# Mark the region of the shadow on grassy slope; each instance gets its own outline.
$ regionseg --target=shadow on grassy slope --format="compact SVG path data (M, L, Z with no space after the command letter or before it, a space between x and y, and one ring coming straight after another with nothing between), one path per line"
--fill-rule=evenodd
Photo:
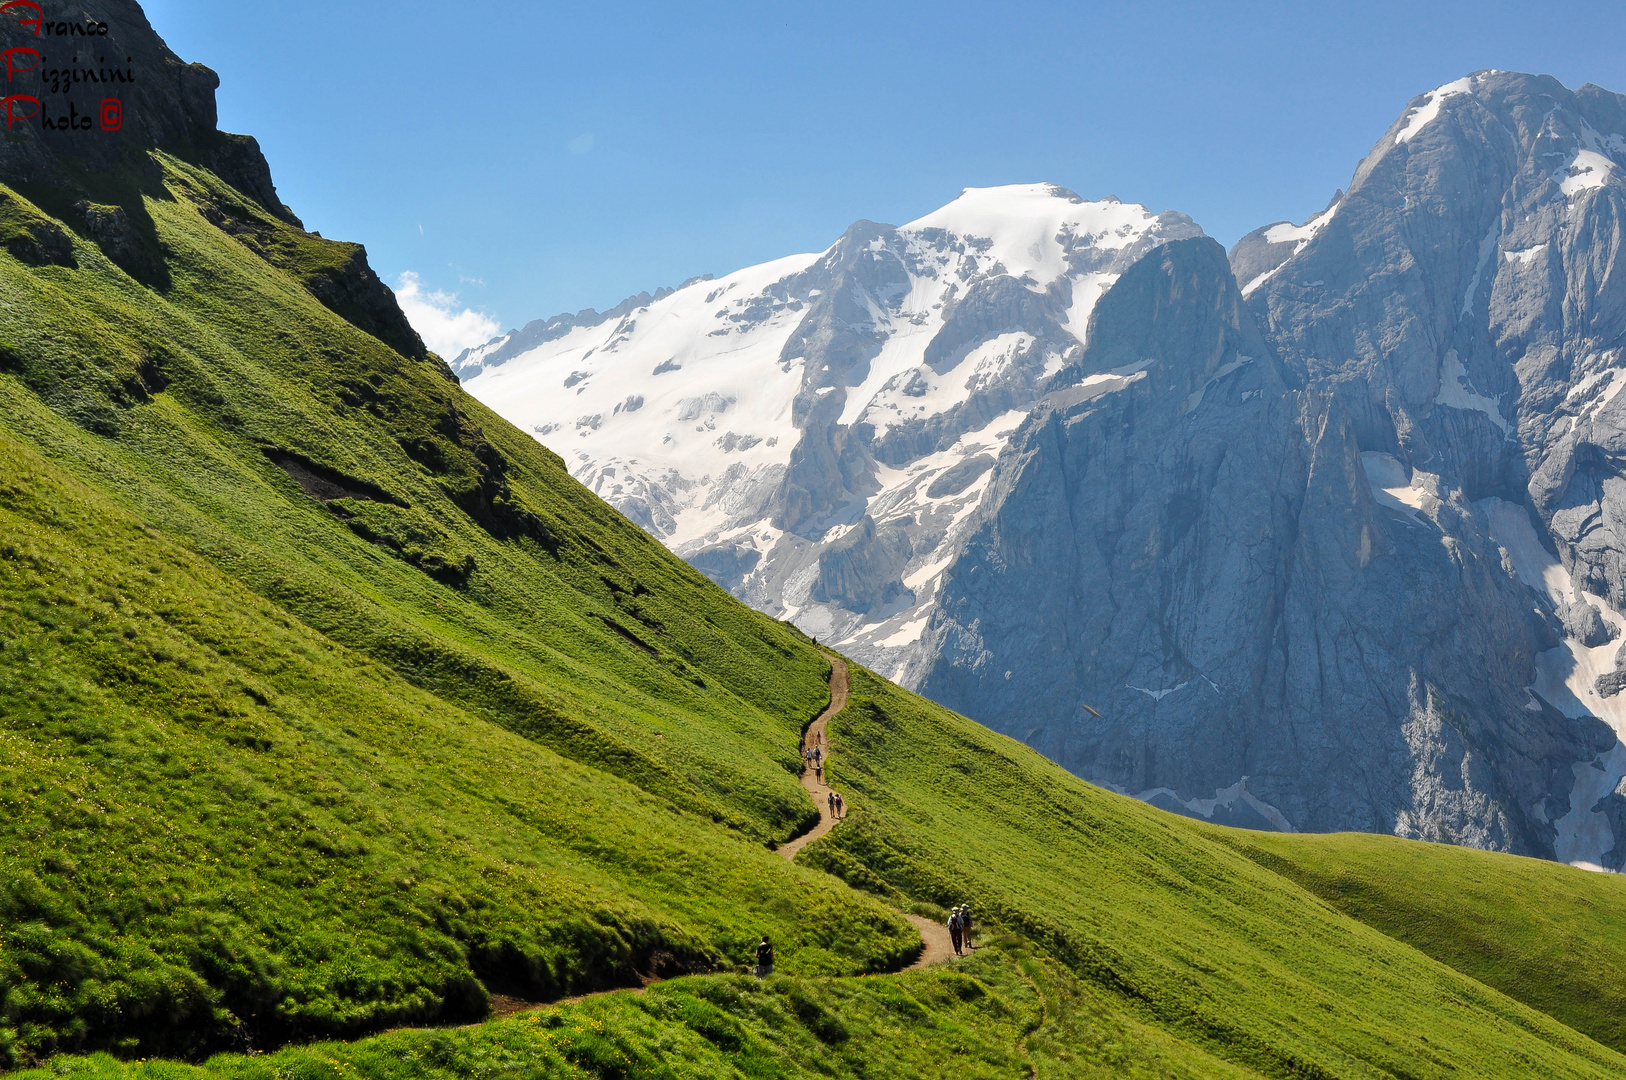
M353 1076L440 1080L498 1074L530 1080L600 1077L719 1077L908 1080L929 1075L986 1080L1031 1074L1047 1077L1148 1078L1187 1080L1254 1076L1144 1027L1127 1025L1097 1004L1095 994L1055 962L1033 958L1013 942L955 966L895 976L833 980L776 976L764 982L741 976L702 976L672 980L639 995L617 994L464 1029L398 1031L352 1044L321 1044L254 1057L221 1055L194 1069L167 1063L129 1063L107 1056L56 1059L51 1069L19 1074L19 1080L43 1080L60 1076L97 1080L334 1080Z

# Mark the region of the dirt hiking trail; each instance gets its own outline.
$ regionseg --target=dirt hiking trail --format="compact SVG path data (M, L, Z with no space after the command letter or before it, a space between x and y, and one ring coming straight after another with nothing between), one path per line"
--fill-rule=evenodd
M849 700L850 686L848 671L844 661L827 655L832 665L830 680L830 700L828 705L806 730L803 742L803 751L817 748L825 757L829 756L830 748L826 733L829 720L845 708ZM831 788L811 766L804 770L801 779L802 785L808 792L820 814L820 822L808 832L780 846L776 851L790 862L807 845L829 833L837 822L830 809L828 798Z
M827 732L828 722L847 707L850 694L850 680L847 666L841 658L825 653L831 664L829 704L806 730L803 742L803 750L819 749L826 763L832 754ZM801 781L819 811L820 821L812 830L778 847L778 854L791 861L807 845L829 833L839 821L832 813L828 800L831 789L824 776L809 765L802 774ZM955 954L947 927L933 920L900 911L900 915L916 926L925 945L920 958L903 970L910 970L955 959Z
M841 658L825 653L831 664L829 704L808 728L803 741L804 749L819 748L826 763L830 756L830 744L827 735L827 723L846 708L850 694L849 668ZM827 798L831 789L822 776L810 766L803 773L801 781L819 811L820 821L814 828L779 847L777 852L789 862L807 845L829 833L840 821L832 814ZM921 955L903 970L912 970L956 959L947 926L914 913L897 912L918 929L924 944ZM493 1019L538 1009L570 1004L607 994L630 992L641 993L643 988L618 987L564 998L545 1003L495 994L491 995ZM645 987L662 980L647 978Z

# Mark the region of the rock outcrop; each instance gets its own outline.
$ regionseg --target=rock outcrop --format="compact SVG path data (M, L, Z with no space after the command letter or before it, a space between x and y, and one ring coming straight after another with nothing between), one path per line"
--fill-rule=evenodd
M1527 695L1503 694L1502 712L1523 721L1535 702L1577 718L1600 717L1614 730L1599 755L1584 754L1554 779L1552 800L1534 808L1535 818L1551 817L1558 857L1620 869L1626 849L1601 822L1626 767L1617 737L1626 731L1626 711L1608 692L1620 682L1614 644L1626 604L1623 456L1626 407L1615 395L1626 380L1626 273L1621 261L1626 195L1626 98L1589 85L1572 92L1550 77L1481 71L1416 98L1358 168L1347 193L1320 217L1312 234L1250 291L1250 305L1288 363L1345 412L1362 451L1391 456L1414 475L1428 474L1439 491L1474 507L1517 569L1526 597L1562 640L1545 641ZM1466 531L1452 528L1441 542L1461 542ZM1461 682L1495 672L1463 672Z
M219 76L202 64L184 62L164 44L135 0L84 0L71 8L36 12L27 6L0 13L0 49L11 50L4 139L0 139L0 178L103 251L118 266L140 282L161 291L169 286L169 271L144 199L170 199L154 151L206 168L279 225L297 233L299 254L286 258L288 243L256 246L256 252L295 272L322 304L410 358L424 361L429 355L388 288L371 269L361 245L335 244L310 233L277 195L266 160L253 137L218 131L215 97ZM36 228L7 242L19 258L69 264L72 249L58 225L56 233ZM216 205L214 216L233 217L238 228L267 231L242 213Z

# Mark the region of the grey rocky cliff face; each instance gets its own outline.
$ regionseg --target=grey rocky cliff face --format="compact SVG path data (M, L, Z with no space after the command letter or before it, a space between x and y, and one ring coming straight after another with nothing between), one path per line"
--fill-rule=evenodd
M1550 708L1523 710L1537 652L1550 634L1465 500L1449 495L1413 516L1377 503L1353 428L1336 399L1301 389L1254 324L1216 244L1195 239L1169 244L1127 272L1097 308L1080 367L1044 400L1004 454L981 522L945 578L925 657L911 679L926 694L1023 739L1078 774L1184 812L1214 815L1199 803L1238 785L1259 809L1221 819L1299 829L1384 831L1535 853L1552 851L1555 819L1567 809L1553 791L1575 760L1596 754L1608 731ZM1103 376L1132 369L1134 381L1118 389Z
M1250 289L1250 305L1288 365L1347 415L1355 444L1369 457L1387 456L1406 472L1426 475L1446 498L1473 511L1461 525L1441 525L1438 543L1472 546L1476 526L1495 536L1484 557L1502 549L1517 566L1524 601L1549 626L1532 670L1519 666L1524 687L1499 688L1483 717L1505 746L1526 738L1534 703L1588 726L1598 716L1612 729L1597 748L1577 755L1529 815L1553 846L1512 847L1619 869L1626 854L1618 793L1626 756L1617 750L1626 715L1615 695L1623 683L1613 645L1626 603L1626 486L1621 472L1626 403L1615 396L1626 380L1626 271L1620 262L1626 195L1626 99L1590 85L1572 92L1551 78L1486 71L1417 98L1361 164L1347 192L1294 253ZM1489 633L1494 611L1458 607L1467 632ZM1439 691L1504 674L1481 666L1436 685ZM1258 248L1263 231L1238 245L1232 262ZM1256 270L1258 261L1238 268L1238 279Z

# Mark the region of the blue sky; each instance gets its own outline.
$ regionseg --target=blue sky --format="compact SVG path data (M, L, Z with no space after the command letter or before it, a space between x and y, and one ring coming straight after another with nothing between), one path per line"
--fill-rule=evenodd
M176 53L218 70L221 127L258 136L282 196L313 230L366 244L374 265L442 351L539 316L613 304L634 292L826 246L857 218L902 224L952 199L962 187L1041 181L1187 213L1228 246L1253 226L1316 213L1411 97L1480 67L1527 70L1626 92L1626 21L1621 3L1019 3L483 4L205 0L147 0L149 18Z

